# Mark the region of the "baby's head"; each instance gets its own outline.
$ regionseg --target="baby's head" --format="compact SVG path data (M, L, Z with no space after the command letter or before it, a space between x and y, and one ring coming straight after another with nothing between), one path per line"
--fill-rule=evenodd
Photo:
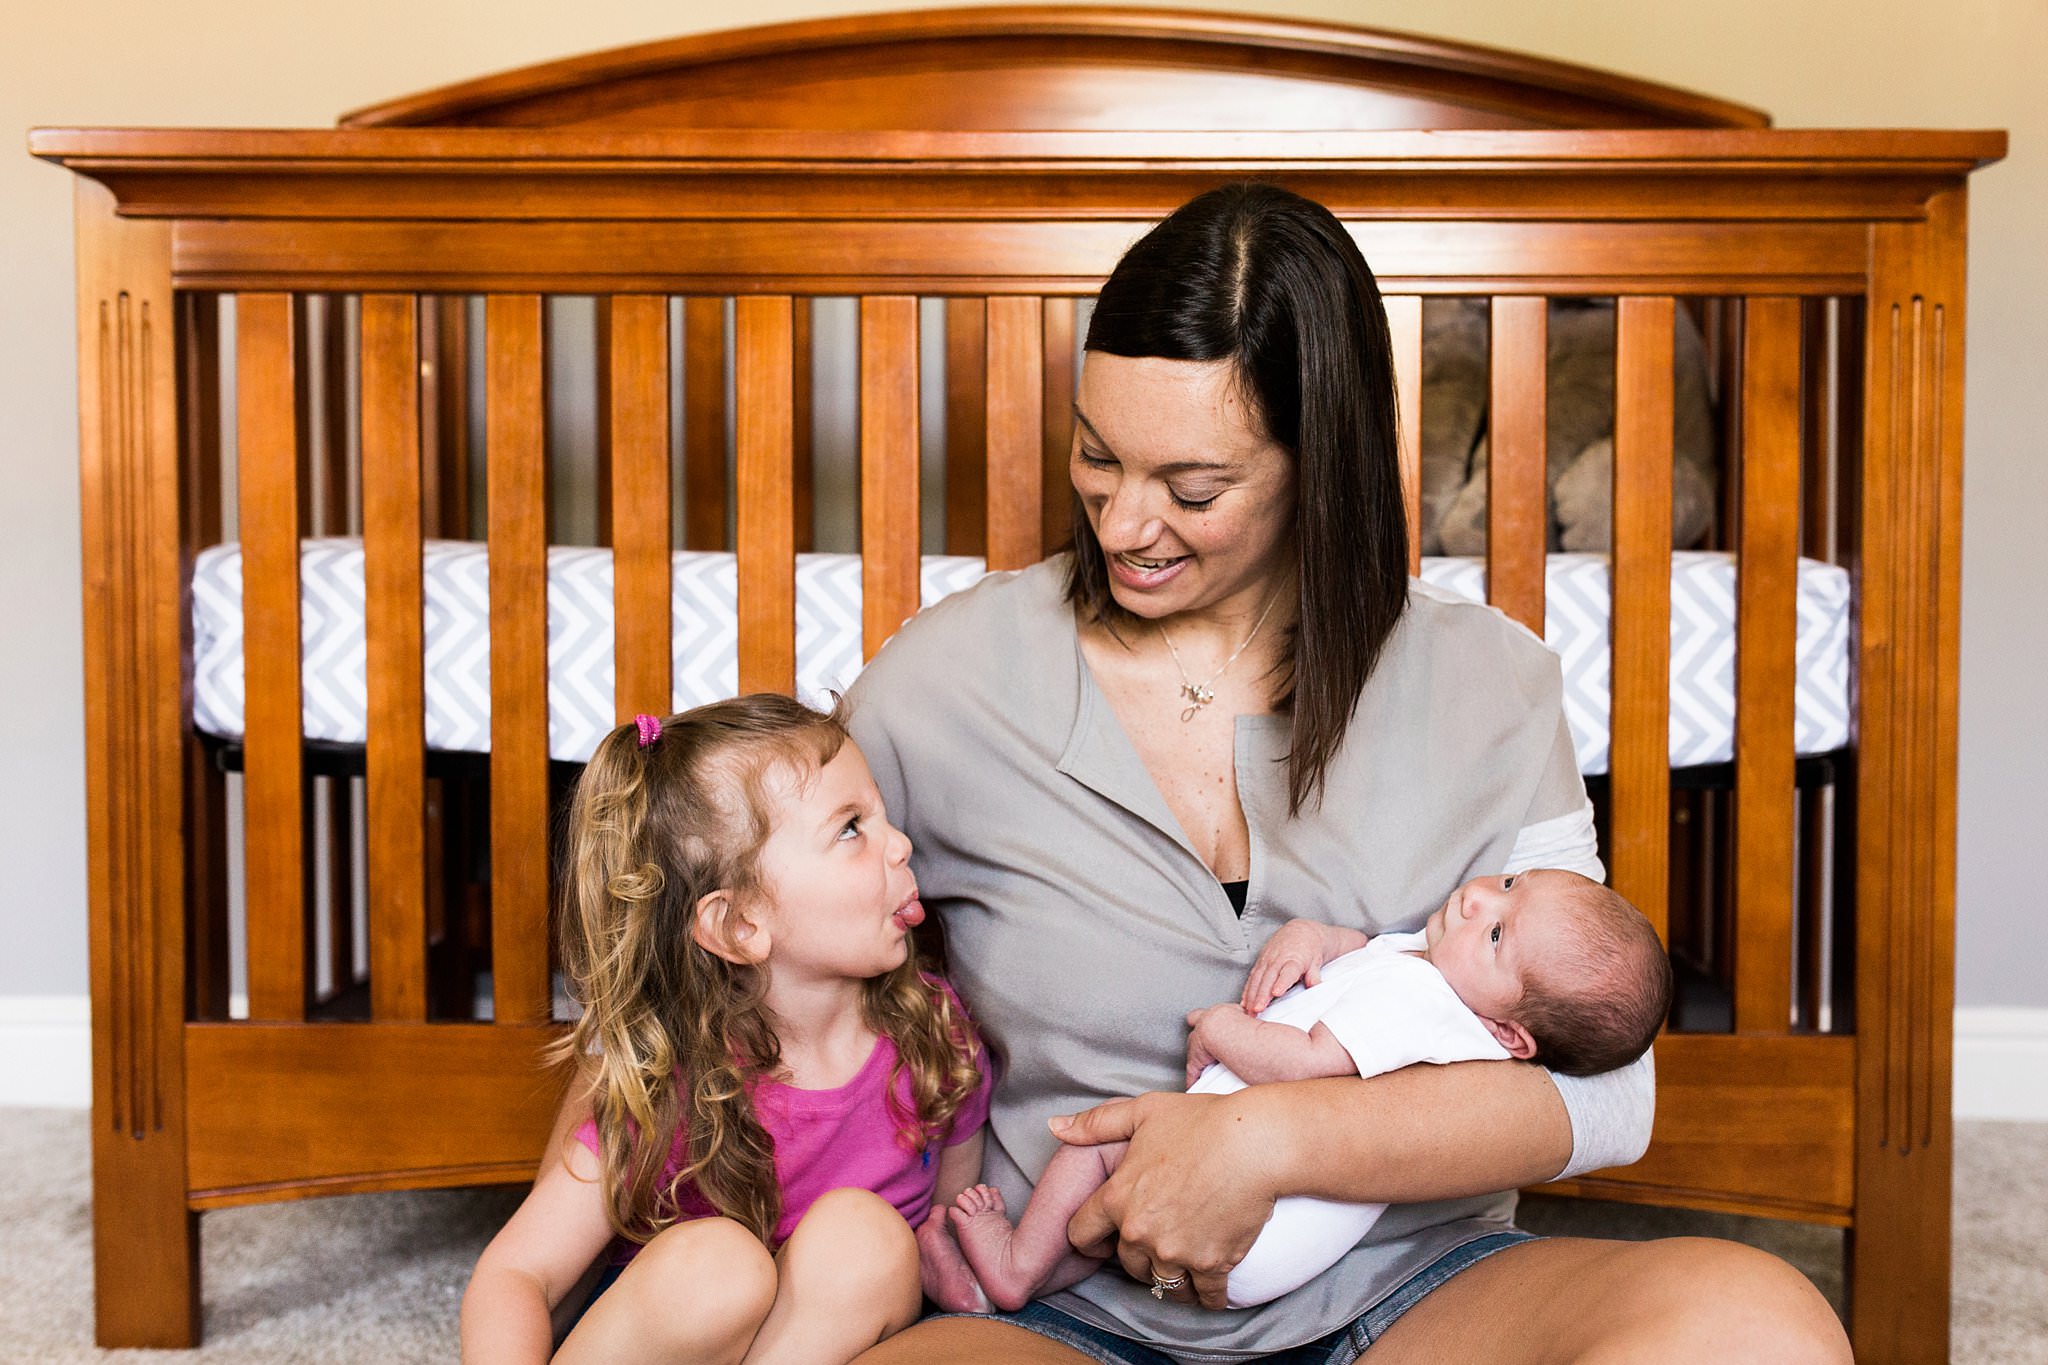
M1426 922L1426 955L1457 993L1513 1055L1538 1061L1563 1074L1592 1074L1630 1063L1647 1050L1668 1013L1672 988L1669 959L1651 924L1619 894L1576 873L1538 868L1516 875L1475 878L1459 888Z

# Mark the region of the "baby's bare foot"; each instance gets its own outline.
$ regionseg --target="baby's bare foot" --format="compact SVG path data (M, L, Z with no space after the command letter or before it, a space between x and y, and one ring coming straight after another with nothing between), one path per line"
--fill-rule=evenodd
M1016 1231L1007 1218L1003 1197L995 1188L981 1184L964 1191L957 1199L951 1221L962 1252L988 1298L1005 1311L1015 1311L1031 1300L1042 1277L1017 1264Z
M1006 1206L999 1189L985 1184L977 1184L962 1191L956 1198L955 1207L970 1218L976 1218L991 1212L999 1217L1006 1217Z
M968 1313L985 1313L993 1311L993 1306L983 1292L953 1235L947 1208L935 1208L917 1233L922 1285L925 1295L947 1312Z

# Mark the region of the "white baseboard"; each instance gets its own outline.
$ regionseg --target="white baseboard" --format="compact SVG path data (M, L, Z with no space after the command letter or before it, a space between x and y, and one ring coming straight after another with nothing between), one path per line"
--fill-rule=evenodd
M1956 1011L1953 1113L1956 1118L2048 1122L2048 1008L1963 1008ZM0 1107L89 1107L91 1097L89 1007L84 996L0 996Z
M1956 1010L1953 1112L1957 1119L1988 1119L2048 1122L2048 1008L1964 1008Z
M87 1108L91 1099L90 1011L87 996L0 996L0 1106L24 1107Z

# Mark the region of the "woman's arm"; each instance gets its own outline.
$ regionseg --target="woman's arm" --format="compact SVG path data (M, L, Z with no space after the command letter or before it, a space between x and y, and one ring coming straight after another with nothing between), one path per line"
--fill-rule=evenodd
M1350 1202L1412 1203L1476 1195L1555 1178L1573 1152L1572 1130L1563 1101L1546 1071L1517 1061L1410 1068L1370 1079L1331 1079L1258 1086L1227 1096L1154 1093L1098 1106L1053 1129L1064 1142L1088 1144L1128 1139L1131 1147L1117 1172L1070 1221L1070 1240L1083 1251L1105 1251L1113 1234L1124 1268L1143 1283L1156 1267L1187 1271L1204 1306L1223 1307L1227 1272L1243 1257L1281 1195L1307 1195Z
M1573 1151L1564 1168L1546 1179L1556 1179L1637 1161L1649 1144L1654 1112L1654 1063L1648 1054L1630 1066L1592 1077L1551 1076L1572 1121ZM1593 807L1583 797L1563 815L1526 823L1519 832L1503 872L1516 873L1536 866L1574 871L1596 881L1605 880L1605 870L1598 855ZM1568 735L1560 740L1560 752L1570 753Z

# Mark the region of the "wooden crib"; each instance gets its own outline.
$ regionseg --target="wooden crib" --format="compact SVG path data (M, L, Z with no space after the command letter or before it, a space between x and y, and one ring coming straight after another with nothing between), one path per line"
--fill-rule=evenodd
M564 768L549 762L545 580L550 531L549 297L597 298L596 539L614 553L618 715L659 708L670 693L670 550L735 549L741 686L791 687L796 556L813 524L809 301L858 298L858 536L869 652L918 604L921 545L1023 566L1063 538L1077 308L1144 225L1216 182L1269 177L1329 204L1354 230L1390 301L1410 462L1419 440L1423 298L1491 298L1490 598L1543 628L1546 299L1618 298L1611 776L1597 785L1612 879L1725 987L1726 1018L1666 1032L1655 1145L1638 1166L1572 1182L1584 1194L1815 1221L1845 1228L1858 1359L1919 1363L1947 1358L1955 739L1966 175L2005 149L2000 133L1771 131L1755 110L1551 62L1361 30L1157 11L997 9L851 18L698 37L519 71L367 111L332 131L39 130L31 149L76 171L87 682L98 1339L105 1345L191 1345L199 1336L198 1215L238 1204L359 1191L518 1181L531 1176L558 1090L537 1061L550 1024L550 829ZM1667 758L1673 320L1688 308L1708 324L1730 463L1721 536L1740 564L1733 780L1674 783ZM421 542L437 535L489 543L489 757L430 752L423 743ZM361 536L366 552L368 743L341 754L302 738L300 540L316 532ZM1802 552L1853 573L1853 742L1814 779L1793 745L1794 579ZM246 735L225 747L193 727L191 565L233 516L244 559ZM945 318L944 537L920 525L920 300ZM231 901L246 926L246 1007L231 999ZM239 785L241 860L230 875L230 789Z

